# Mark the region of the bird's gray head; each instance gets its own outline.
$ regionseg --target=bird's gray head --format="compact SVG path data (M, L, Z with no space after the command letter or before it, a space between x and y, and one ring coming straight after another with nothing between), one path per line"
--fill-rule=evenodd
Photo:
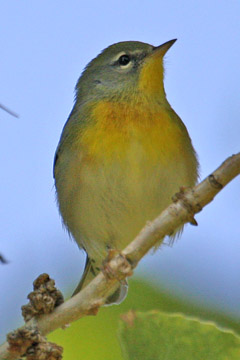
M148 59L155 57L154 63L157 63L156 59L160 57L160 61L158 60L160 72L163 73L162 63L162 59L165 53L176 40L172 40L162 45L157 47L155 47L149 44L135 41L120 42L110 46L103 51L87 65L83 73L79 79L76 86L76 100L81 103L94 99L113 98L116 96L123 96L140 89L140 78L146 78L146 71L143 73L144 64L149 63ZM156 81L151 71L148 70L149 78L153 77L152 82ZM157 80L159 82L163 82L163 74ZM158 53L158 57L154 55ZM159 74L155 73L157 77Z

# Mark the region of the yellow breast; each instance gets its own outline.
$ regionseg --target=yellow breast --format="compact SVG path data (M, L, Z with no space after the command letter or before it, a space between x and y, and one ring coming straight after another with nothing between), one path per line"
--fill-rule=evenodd
M197 174L197 164L191 142L185 127L170 107L166 108L157 104L152 105L141 102L133 104L104 102L92 107L91 119L82 131L77 134L69 153L65 151L61 158L64 163L64 171L61 175L58 184L59 203L61 211L68 227L75 238L86 250L91 258L105 258L108 246L121 249L134 238L147 221L157 216L171 201L172 195L179 190L179 186L190 186L195 183Z
M138 103L133 104L121 103L116 103L107 101L103 101L93 107L92 115L93 121L86 128L77 141L84 147L91 158L96 160L100 159L104 161L124 160L133 142L137 141L145 151L150 160L154 162L161 160L161 162L166 163L175 157L177 153L181 152L182 156L185 156L186 147L184 142L186 134L184 130L175 119L171 118L169 112L163 107L156 104Z

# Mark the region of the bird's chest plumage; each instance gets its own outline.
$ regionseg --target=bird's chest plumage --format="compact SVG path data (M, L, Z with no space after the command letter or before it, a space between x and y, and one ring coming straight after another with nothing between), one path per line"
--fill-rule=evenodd
M65 190L61 193L58 188L60 208L66 223L78 243L86 249L90 257L105 257L107 247L122 249L135 237L147 221L157 216L171 201L171 197L182 186L192 186L196 180L196 171L189 171L195 160L193 154L188 153L192 150L190 140L185 129L172 119L164 109L159 108L149 111L144 107L130 107L126 105L117 106L110 103L100 103L93 111L94 122L84 130L76 141L76 147L71 150L79 155L73 156L69 154L68 167L65 177ZM71 177L71 169L75 170Z

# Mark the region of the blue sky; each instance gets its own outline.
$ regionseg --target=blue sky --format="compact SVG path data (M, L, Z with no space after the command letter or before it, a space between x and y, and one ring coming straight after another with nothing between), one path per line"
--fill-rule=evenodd
M108 1L45 1L38 2L10 0L0 4L1 54L1 75L0 102L20 114L19 120L0 110L1 207L0 250L9 261L8 265L0 266L0 310L1 314L0 335L8 331L20 321L20 305L24 304L34 278L42 272L48 272L65 293L72 290L79 279L84 265L84 256L62 228L61 221L56 207L52 173L53 158L62 128L73 105L74 86L85 65L103 49L114 42L132 40L148 42L156 46L173 38L179 38L167 55L165 84L168 100L187 126L200 160L202 179L217 167L227 156L240 151L239 143L240 123L240 3L236 1L151 1L144 0L125 3ZM210 304L240 318L240 252L239 203L240 190L239 179L235 179L204 211L197 216L198 228L188 225L181 238L172 248L164 247L152 256L148 255L142 262L136 272L182 296L188 295L206 305Z

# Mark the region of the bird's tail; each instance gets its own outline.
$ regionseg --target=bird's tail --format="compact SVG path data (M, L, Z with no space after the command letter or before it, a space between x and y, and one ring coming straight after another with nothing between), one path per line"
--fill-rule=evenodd
M87 257L87 258L83 275L79 283L72 296L76 295L79 291L89 284L97 275L100 271L99 267L96 267L95 262L93 265L93 263L89 257ZM126 298L128 289L128 284L126 280L124 280L113 294L108 297L105 305L119 304Z

